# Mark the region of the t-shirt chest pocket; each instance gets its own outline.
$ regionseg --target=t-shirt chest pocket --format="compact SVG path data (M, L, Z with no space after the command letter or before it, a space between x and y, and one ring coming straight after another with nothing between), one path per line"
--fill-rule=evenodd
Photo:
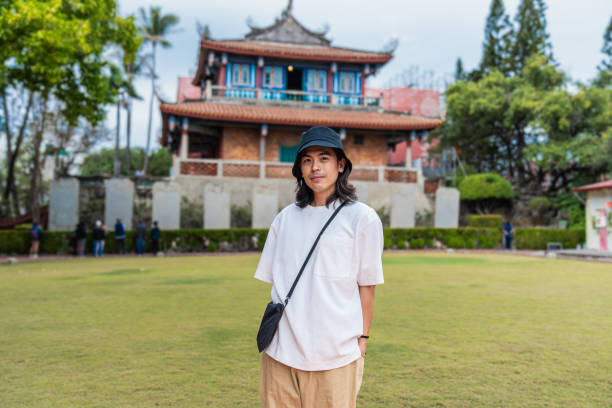
M318 243L314 261L314 275L330 278L345 278L350 277L353 269L354 257L354 240L350 238L334 235L327 235L324 233Z

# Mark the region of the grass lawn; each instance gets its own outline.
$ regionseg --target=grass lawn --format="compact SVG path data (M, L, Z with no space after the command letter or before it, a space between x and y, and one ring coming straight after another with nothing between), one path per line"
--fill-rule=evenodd
M252 278L258 255L169 258L115 258L37 262L0 267L0 407L258 407L259 360L254 337L269 294L269 286ZM495 255L396 253L384 255L386 283L377 289L376 307L359 407L612 407L612 266L608 264Z

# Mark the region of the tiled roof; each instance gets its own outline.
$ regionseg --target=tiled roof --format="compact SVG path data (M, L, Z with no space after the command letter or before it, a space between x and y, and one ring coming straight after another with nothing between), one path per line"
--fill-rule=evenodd
M607 180L609 181L604 181L597 183L587 185L572 189L575 191L580 192L596 190L608 189L612 189L612 180Z
M392 53L386 53L372 52L336 47L320 45L310 45L286 43L264 41L246 40L203 40L201 44L202 50L213 50L213 51L248 55L273 57L290 59L345 62L383 64L389 61L392 57Z
M269 124L303 126L307 127L319 125L340 128L370 130L411 130L432 129L440 126L442 121L434 119L428 119L416 116L386 113L324 109L316 109L238 104L205 102L188 102L177 104L163 104L159 106L162 113L195 118L232 122Z

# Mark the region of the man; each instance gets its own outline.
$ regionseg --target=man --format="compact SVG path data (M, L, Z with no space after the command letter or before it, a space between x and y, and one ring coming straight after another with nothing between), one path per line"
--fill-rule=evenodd
M138 256L142 256L145 251L146 237L146 227L142 219L139 219L135 229L136 240L137 254Z
M502 228L505 241L505 249L507 250L511 250L512 248L512 243L514 232L514 230L512 226L509 221L506 221L503 226Z
M92 232L93 242L93 251L95 257L101 257L103 254L104 243L106 235L104 228L103 229L101 220L97 220L94 227Z
M158 226L158 222L154 220L153 227L150 232L152 251L153 254L157 254L159 251L159 244L161 236L161 231L159 227Z
M115 242L116 252L119 254L126 254L126 248L125 244L126 236L125 227L121 220L122 219L117 218L116 223L114 227L115 235Z
M339 135L328 127L314 127L302 134L292 172L297 181L296 203L287 206L274 218L255 274L256 278L272 284L271 296L274 302L282 302L323 225L342 202L347 203L324 232L284 312L273 340L262 355L260 374L260 394L263 407L338 408L355 407L357 394L361 385L364 359L373 315L375 285L383 283L382 261L383 234L381 221L375 211L366 205L356 201L355 188L347 182L352 166L342 147Z
M30 230L31 245L30 252L30 258L38 258L38 254L43 232L37 222L34 222Z

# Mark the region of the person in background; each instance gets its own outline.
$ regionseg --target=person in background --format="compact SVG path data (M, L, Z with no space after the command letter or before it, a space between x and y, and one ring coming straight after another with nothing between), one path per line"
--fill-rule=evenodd
M116 223L114 227L115 235L115 240L116 252L119 254L126 254L126 247L125 243L126 237L125 227L121 220L122 219L117 218Z
M86 240L87 233L84 221L80 221L77 225L74 234L75 239L76 243L76 256L84 256Z
M42 230L39 226L37 222L34 222L30 230L31 245L30 250L30 258L38 258L39 247L42 239Z
M512 243L514 230L512 226L509 221L506 221L503 226L503 228L502 226L505 243L505 249L509 250L512 249Z
M101 257L103 253L103 245L105 238L105 232L102 226L102 222L99 220L97 220L93 229L93 242L94 240L93 252L95 257Z
M152 246L152 250L153 254L157 254L159 251L159 244L161 236L161 232L157 221L154 221L153 226L153 227L150 232L150 237Z
M136 239L137 255L142 256L145 251L146 235L146 227L142 219L139 219L135 229Z

